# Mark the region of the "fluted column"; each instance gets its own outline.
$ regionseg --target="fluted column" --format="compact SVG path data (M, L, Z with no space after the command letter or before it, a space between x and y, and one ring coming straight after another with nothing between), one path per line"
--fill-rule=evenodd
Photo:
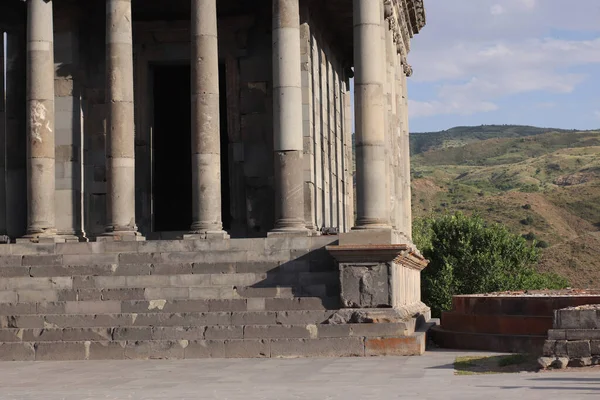
M357 203L357 219L355 229L391 229L387 207L388 202L386 186L385 129L383 86L384 77L382 65L383 59L383 41L381 35L381 2L372 0L354 0L354 30L355 104Z
M221 195L221 174L219 96L219 73L217 19L217 9L216 0L192 0L191 40L192 44L191 66L192 76L191 100L192 106L192 213L193 220L191 228L192 234L223 233L222 224Z
M303 144L302 115L301 60L299 0L273 0L273 92L275 183L275 228L271 233L308 233L304 220Z
M27 230L26 237L33 240L43 237L51 237L56 235L55 222L55 149L54 126L55 121L54 108L54 74L53 35L53 2L46 0L28 0L27 21L26 91L27 113L26 119L27 123Z
M139 236L135 220L135 164L134 149L135 145L134 126L133 67L132 44L132 23L131 0L106 0L106 102L107 110L107 137L106 152L108 195L107 200L107 224L105 237L112 237L117 240L134 240Z
M408 103L407 77L412 76L412 67L406 64L405 70L402 74L403 104L402 103L403 117L403 146L402 151L404 167L405 175L403 180L404 184L403 196L404 196L404 218L405 234L412 240L412 202L411 179L410 147L409 138L410 135L409 130Z

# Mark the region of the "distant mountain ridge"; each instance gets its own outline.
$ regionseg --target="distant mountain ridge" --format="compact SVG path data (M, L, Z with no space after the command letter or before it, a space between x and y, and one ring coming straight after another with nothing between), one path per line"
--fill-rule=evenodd
M522 125L480 125L478 126L458 126L443 131L433 132L417 132L410 135L411 154L419 154L428 151L448 147L456 147L473 142L496 138L508 138L532 136L552 132L561 133L574 132L578 130L571 130L552 128L546 128Z

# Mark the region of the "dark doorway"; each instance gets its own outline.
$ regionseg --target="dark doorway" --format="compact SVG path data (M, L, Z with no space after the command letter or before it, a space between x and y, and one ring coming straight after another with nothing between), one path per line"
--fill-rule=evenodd
M154 96L153 162L154 166L153 177L153 197L154 231L188 231L192 223L191 207L192 196L191 185L192 180L191 171L191 103L190 94L191 74L189 65L169 65L167 66L154 66L153 82Z
M186 231L190 228L192 220L191 209L192 196L191 185L192 180L191 167L191 71L189 65L163 65L154 67L153 81L154 91L154 111L153 148L154 165L153 178L153 197L154 231ZM222 63L219 67L220 93L221 168L222 220L224 229L229 231L231 224L229 170L229 143L227 123L227 91L225 73L225 67Z

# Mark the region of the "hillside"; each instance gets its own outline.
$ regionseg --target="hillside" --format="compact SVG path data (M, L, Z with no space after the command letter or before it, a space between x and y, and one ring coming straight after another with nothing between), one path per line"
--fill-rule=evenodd
M411 134L413 189L413 210L415 217L444 212L463 211L467 213L479 213L489 221L503 223L515 232L536 240L545 251L539 267L543 270L556 272L567 277L575 287L600 287L600 185L600 131L571 131L506 125L465 128L458 127L442 132Z

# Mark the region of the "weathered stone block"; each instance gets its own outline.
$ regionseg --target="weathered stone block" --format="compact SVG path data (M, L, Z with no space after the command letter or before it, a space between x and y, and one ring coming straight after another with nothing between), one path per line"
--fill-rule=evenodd
M32 343L0 343L0 359L4 361L35 361L35 349Z
M125 342L94 341L95 342L91 342L88 348L88 360L120 360L124 358Z
M192 298L190 295L190 290L184 287L180 288L176 287L167 287L163 288L147 288L143 289L144 293L143 298L147 300L167 300L176 299L180 300L185 299Z
M211 358L225 358L225 350L224 341L220 340L200 340L198 341L189 341L188 345L185 349L184 354L185 359Z
M184 357L184 350L188 345L187 341L139 341L135 342L127 342L125 349L124 356L125 359L180 359Z
M557 324L556 328L563 329L581 329L580 316L580 310L555 310L555 320Z
M244 327L244 338L257 339L262 339L303 338L316 338L316 326L312 331L315 334L311 334L311 330L307 326L299 325L253 325Z
M205 338L209 340L213 340L236 339L242 339L244 336L244 328L241 326L208 326L205 332Z
M546 340L544 343L542 354L545 356L555 356L556 340Z
M86 360L86 348L84 343L80 342L40 342L35 344L35 361L56 361L79 360Z
M580 358L591 357L591 353L590 342L581 340L583 341L567 341L566 345L567 347L567 355L571 358Z
M226 340L224 343L224 356L227 358L265 358L271 356L270 347L271 343L267 340L245 340Z
M597 310L593 309L594 310L580 310L580 329L600 329L600 316L597 311Z
M591 354L594 356L600 356L600 340L591 340L590 342L590 346Z
M247 305L246 300L240 299L226 299L222 300L218 299L207 300L208 307L210 312L226 312L247 311Z
M193 341L204 340L205 335L206 327L202 326L194 326L192 327L154 327L152 330L152 334L153 340L184 340Z
M234 325L271 325L277 323L277 313L270 311L261 311L259 312L232 312L232 318L231 323Z
M157 340L153 336L152 327L116 327L113 331L113 340L120 341L129 341L152 340Z
M121 303L118 301L78 301L74 302L65 302L65 313L70 314L115 314L121 312Z
M366 265L345 264L340 264L341 299L344 306L350 308L369 308L390 307L393 305L390 291L390 272L388 264Z
M581 358L571 358L569 361L568 366L571 367L584 367L592 365L592 358L590 357L583 357Z

